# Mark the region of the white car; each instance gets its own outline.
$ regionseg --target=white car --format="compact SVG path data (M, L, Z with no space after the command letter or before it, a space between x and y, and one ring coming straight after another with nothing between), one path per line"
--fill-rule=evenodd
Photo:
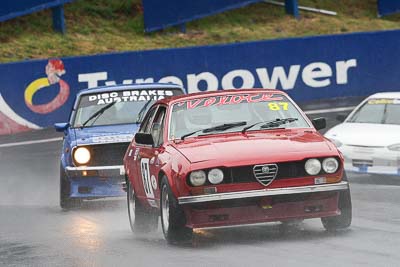
M334 127L327 132L325 136L335 143L344 156L345 160L345 168L347 172L368 173L395 175L400 176L400 92L387 92L371 95L355 108L342 123Z

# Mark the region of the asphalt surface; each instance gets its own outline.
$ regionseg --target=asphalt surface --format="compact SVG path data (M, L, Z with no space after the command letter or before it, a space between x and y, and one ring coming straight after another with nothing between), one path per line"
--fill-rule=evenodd
M197 231L192 243L184 246L171 246L164 241L160 227L156 233L145 235L135 235L130 232L125 199L85 202L81 209L64 212L58 206L59 182L58 173L61 141L56 139L63 136L50 129L33 133L26 133L12 136L0 137L0 266L266 266L400 266L400 185L387 185L383 177L372 185L368 182L360 183L364 177L350 177L353 203L353 223L350 229L339 233L329 233L324 230L319 219L306 220L285 228L280 223L271 223L257 226ZM43 143L17 145L20 141L44 140L53 140ZM328 125L333 125L336 114L328 114ZM322 114L312 114L313 118ZM11 143L17 143L11 146L6 146Z

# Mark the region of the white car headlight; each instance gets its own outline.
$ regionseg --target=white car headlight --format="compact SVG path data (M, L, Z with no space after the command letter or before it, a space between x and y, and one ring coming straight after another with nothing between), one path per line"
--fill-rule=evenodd
M394 151L400 151L400 144L395 144L388 146L388 149Z
M319 160L314 158L315 159L308 159L305 164L305 168L306 172L310 175L317 175L321 170L321 164Z
M329 158L325 158L322 163L322 167L325 172L331 174L336 172L339 166L337 159L331 157Z
M342 145L342 143L338 140L333 138L329 138L332 143L334 143L337 148L341 147Z
M80 147L76 149L75 148L73 156L76 163L77 162L79 164L85 164L89 162L91 157L90 152L87 148L83 147Z
M216 168L211 170L210 170L208 174L208 179L211 184L219 184L223 181L224 175L222 170Z
M206 178L206 173L202 170L197 170L199 171L195 171L191 172L190 177L190 181L193 186L200 186L205 184L207 177Z

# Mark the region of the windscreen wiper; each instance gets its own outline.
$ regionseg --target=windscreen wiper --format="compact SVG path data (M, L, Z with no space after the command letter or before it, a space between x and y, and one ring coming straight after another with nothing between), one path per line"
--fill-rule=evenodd
M282 119L278 118L270 121L263 121L255 123L246 127L242 129L242 133L244 134L247 130L255 126L263 123L264 124L259 127L264 129L267 128L277 127L283 124L290 123L298 120L298 118L288 118Z
M102 114L108 109L116 103L117 102L113 102L109 104L100 109L94 113L82 124L81 128L83 128L87 123L93 119L93 118L98 117Z
M232 128L245 125L248 123L245 121L240 121L242 122L227 123L204 129L201 129L181 136L181 140L185 140L183 139L194 134L199 133L197 132L207 133L215 131L223 131Z
M153 100L148 100L141 109L138 114L138 116L136 122L137 124L141 123L142 118L148 106Z

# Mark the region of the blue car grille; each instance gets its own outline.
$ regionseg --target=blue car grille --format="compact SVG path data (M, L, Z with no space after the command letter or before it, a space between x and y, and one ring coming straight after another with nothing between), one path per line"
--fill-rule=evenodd
M91 159L88 165L91 166L106 166L123 165L123 158L128 147L130 143L113 143L111 144L103 144L86 146L89 150L91 154Z

